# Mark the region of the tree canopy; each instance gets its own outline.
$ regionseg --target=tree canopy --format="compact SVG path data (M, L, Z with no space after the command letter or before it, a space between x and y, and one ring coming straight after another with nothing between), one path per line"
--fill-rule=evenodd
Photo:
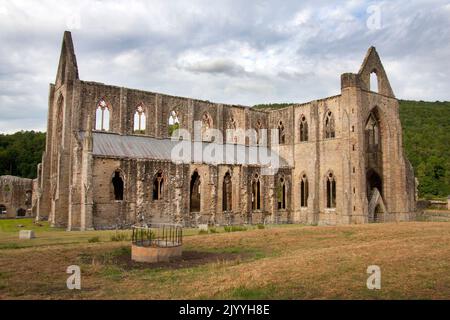
M11 175L29 178L36 178L37 174L37 164L41 162L42 154L45 148L45 133L32 131L21 131L13 134L0 134L0 175Z

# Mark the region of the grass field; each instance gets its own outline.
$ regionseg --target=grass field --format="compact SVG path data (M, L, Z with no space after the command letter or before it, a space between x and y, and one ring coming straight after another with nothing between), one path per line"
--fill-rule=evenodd
M324 227L295 225L269 226L264 229L253 227L246 231L225 233L221 227L217 229L218 233L199 235L197 230L186 230L183 258L174 262L149 265L130 262L130 241L111 241L116 231L67 232L51 229L47 225L37 226L26 220L0 221L0 299L450 299L450 222L418 222ZM68 290L66 286L66 268L70 265L79 265L81 269L81 290ZM378 265L381 269L381 290L368 290L366 286L367 275L366 270L369 265ZM32 240L18 240L18 223L35 230L37 238Z

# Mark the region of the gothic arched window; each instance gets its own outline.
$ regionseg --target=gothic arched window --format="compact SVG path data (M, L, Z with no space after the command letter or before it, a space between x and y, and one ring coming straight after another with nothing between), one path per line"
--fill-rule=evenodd
M180 125L179 116L177 111L173 110L170 113L168 121L168 134L170 138L176 130L179 129Z
M336 206L336 181L334 176L333 173L329 173L326 179L326 194L327 204L327 208L335 208Z
M306 175L305 173L302 177L300 185L300 191L301 199L300 203L301 207L306 207L308 206L308 202L309 190L308 180Z
M114 172L114 175L112 179L112 183L114 191L114 199L117 200L123 200L124 196L124 183L119 170L118 170Z
M200 185L201 183L200 176L197 171L194 171L194 172L191 177L190 188L190 212L200 212L201 206L201 200Z
M145 133L146 125L146 117L143 106L142 104L141 104L137 106L134 116L134 133L143 134Z
M302 114L300 125L300 140L301 142L308 141L308 124L305 116L303 115Z
M161 171L158 171L155 175L153 181L153 200L159 200L163 198L163 190L164 180L163 175Z
M110 123L110 107L105 101L103 97L98 103L97 106L96 111L96 115L95 130L108 131L109 131Z
M286 185L285 180L282 176L279 180L279 185L277 189L277 195L278 209L286 209Z
M325 138L334 138L335 136L335 122L334 117L331 111L328 111L325 120Z
M282 122L283 121L280 121L278 127L279 143L280 144L285 144L285 133L284 126Z
M231 175L228 171L224 176L223 185L223 192L222 203L223 211L231 211L232 209L232 184Z
M380 142L380 136L379 123L377 119L373 113L370 113L369 117L367 121L365 129L366 137L366 142L369 153L371 151L375 151L378 149Z
M378 93L379 91L378 80L378 76L375 70L371 72L370 77L369 90L373 92Z
M260 180L258 175L255 175L255 176L252 182L252 210L260 210L261 208L261 204L260 197L261 187Z

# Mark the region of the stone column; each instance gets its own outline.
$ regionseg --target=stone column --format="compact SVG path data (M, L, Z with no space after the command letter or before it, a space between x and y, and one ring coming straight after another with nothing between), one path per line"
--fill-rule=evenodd
M93 160L92 151L93 145L92 128L92 124L91 117L92 116L88 115L87 124L87 128L84 139L83 144L82 156L81 185L81 205L80 230L91 230L94 228L93 213L93 183L92 172Z

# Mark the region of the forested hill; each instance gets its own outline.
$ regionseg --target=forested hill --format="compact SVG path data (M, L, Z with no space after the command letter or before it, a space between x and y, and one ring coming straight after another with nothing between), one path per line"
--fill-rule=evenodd
M32 131L21 131L10 135L0 134L0 175L13 175L28 178L35 178L37 174L37 164L41 162L42 154L45 148L45 133Z
M419 188L420 196L428 198L437 197L447 197L450 193L450 102L434 102L410 101L400 100L400 117L402 125L404 148L408 158L411 162L414 168L415 174L419 181Z
M420 182L419 189L421 197L445 197L450 194L450 102L429 102L400 100L400 116L402 124L405 151L414 168L416 175ZM0 134L0 175L10 174L30 178L36 178L36 167L40 160L45 147L45 133L30 131L22 131L11 135ZM285 103L283 104L257 105L256 108L282 108L293 104Z
M442 197L447 197L450 193L450 102L431 102L400 100L400 117L402 125L403 133L404 148L408 158L414 167L416 177L419 179L419 192L421 197L431 198ZM292 105L292 103L257 105L253 107L263 109L279 109Z

